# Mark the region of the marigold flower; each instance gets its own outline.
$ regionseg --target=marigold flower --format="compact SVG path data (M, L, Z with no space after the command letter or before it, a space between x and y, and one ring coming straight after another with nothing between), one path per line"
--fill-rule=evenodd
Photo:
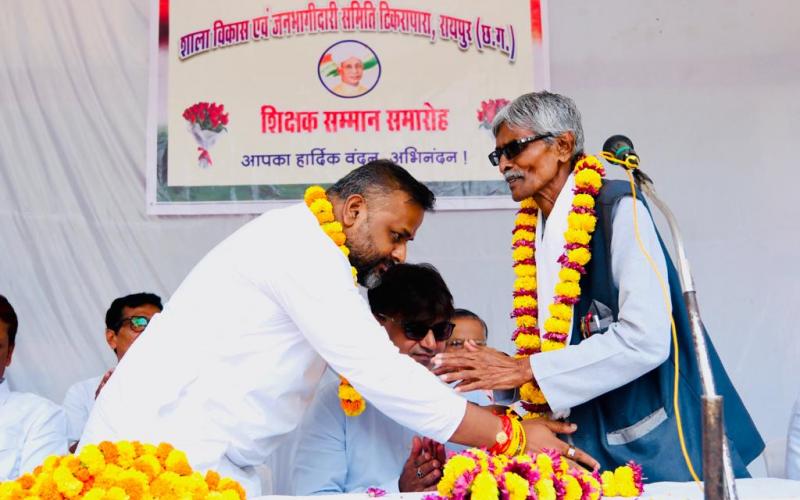
M590 187L598 189L602 186L602 178L600 174L596 171L591 169L585 169L575 174L575 182L576 186L581 187Z
M537 307L538 302L534 297L528 296L519 296L513 298L513 302L514 308L533 308Z
M564 282L556 284L555 291L557 295L574 298L579 297L581 292L580 287L577 283L571 282Z
M569 332L570 322L560 319L553 317L549 317L545 322L544 327L547 332L561 333L565 334Z
M533 198L526 198L520 202L520 207L524 209L534 209L538 208Z
M522 277L528 277L535 276L536 272L536 267L532 265L526 264L523 264L514 266L514 271L517 276Z
M536 279L535 275L533 276L524 276L515 278L514 285L515 291L526 290L536 290Z
M584 230L574 229L568 229L564 234L567 243L575 243L579 244L586 245L590 242L591 236L588 232Z
M601 478L603 493L604 496L618 496L619 493L616 485L614 473L611 471L605 471L601 473Z
M544 395L540 389L536 387L531 383L525 383L520 388L520 397L524 400L534 404L541 404L546 403L546 399Z
M537 500L557 500L556 492L553 481L549 477L538 480L535 486L536 496Z
M577 207L594 208L595 204L595 198L588 194L576 194L573 200L573 205Z
M571 212L568 216L568 228L572 230L582 230L591 233L595 230L596 222L596 217L590 214L584 214Z
M554 351L562 349L565 347L564 343L560 342L553 341L545 338L542 342L541 352L547 352Z
M182 476L190 474L192 470L185 453L174 448L169 454L165 462L165 468L169 471L173 472Z
M504 473L505 486L509 494L509 500L526 500L530 486L528 481L517 474L512 472Z
M310 205L314 201L318 199L325 198L326 194L325 190L320 186L312 186L307 188L304 194L304 200L306 205Z
M529 334L519 334L515 340L515 343L517 347L525 349L539 349L541 342L540 338L538 336Z
M512 245L516 243L521 240L527 241L531 241L535 239L535 234L529 230L517 229L512 235Z
M580 247L575 249L568 251L567 256L569 261L577 263L583 266L587 264L591 258L591 254L587 248Z
M534 251L532 247L521 246L516 248L512 252L512 257L514 261L519 261L527 259L532 259L534 255Z
M581 500L583 494L583 490L580 484L576 478L568 474L563 474L561 478L565 491L564 496L564 500Z
M365 401L361 398L357 400L348 400L340 399L340 405L347 416L357 416L361 414L365 410L366 406Z
M218 489L223 492L227 490L233 491L238 494L239 499L244 500L246 497L246 493L242 486L237 482L229 478L221 478Z
M572 316L572 307L564 304L558 304L554 303L549 306L549 310L553 318L565 320L570 320ZM548 329L545 324L546 331L554 331Z
M519 327L533 327L537 325L537 320L535 317L528 315L523 315L515 318L516 326Z
M559 272L559 280L566 282L574 282L576 283L580 281L581 276L579 272L573 269L565 267L562 267Z

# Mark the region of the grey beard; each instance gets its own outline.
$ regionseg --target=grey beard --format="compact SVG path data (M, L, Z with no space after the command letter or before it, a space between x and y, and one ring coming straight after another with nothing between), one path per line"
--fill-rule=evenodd
M373 269L364 277L362 285L367 289L371 289L375 288L380 285L381 281L381 277L380 273L378 273L376 269Z

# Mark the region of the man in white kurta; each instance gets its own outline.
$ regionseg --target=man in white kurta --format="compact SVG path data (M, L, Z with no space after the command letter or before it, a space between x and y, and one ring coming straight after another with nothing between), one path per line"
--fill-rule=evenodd
M11 391L8 382L4 377L6 368L11 364L16 338L18 322L14 309L5 297L0 294L0 481L12 480L25 473L30 472L49 455L60 455L67 452L66 421L63 411L58 406L46 399L33 394Z
M434 378L425 368L397 352L353 284L349 261L321 229L307 206L300 204L283 209L273 210L252 221L214 248L192 271L121 362L97 400L80 445L107 440L167 441L185 451L194 468L215 470L240 480L251 495L260 491L251 466L262 463L280 442L280 437L293 430L300 421L327 364L350 381L369 402L404 425L441 442L447 441L458 427L465 414L466 401Z

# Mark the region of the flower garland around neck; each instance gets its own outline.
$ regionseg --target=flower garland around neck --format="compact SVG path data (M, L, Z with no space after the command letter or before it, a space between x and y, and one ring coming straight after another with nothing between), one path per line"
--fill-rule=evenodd
M579 282L591 257L589 244L596 225L595 199L600 189L605 171L599 160L594 156L587 156L578 161L574 169L575 179L574 195L568 217L568 229L564 234L565 240L564 251L557 261L561 266L558 276L553 302L549 307L550 317L545 320L543 334L538 324L538 298L535 248L538 208L532 197L522 200L515 222L512 239L513 265L516 277L514 285L512 318L517 322L512 338L517 348L516 358L527 357L533 354L565 348L572 322L573 306L579 300L581 293ZM528 413L524 418L535 418L546 416L550 408L543 393L533 380L519 388L523 407Z
M319 186L311 186L305 191L304 200L307 206L316 218L321 228L334 242L347 258L351 252L345 244L346 238L342 224L335 220L332 203L328 200L325 190ZM358 416L366 409L366 401L358 392L344 377L340 376L340 382L338 393L341 407L347 416ZM357 283L357 270L351 265L351 271L355 282Z

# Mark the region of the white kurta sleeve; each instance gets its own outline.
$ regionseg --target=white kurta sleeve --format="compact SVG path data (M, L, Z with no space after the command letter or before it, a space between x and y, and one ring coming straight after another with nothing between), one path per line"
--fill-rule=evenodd
M633 199L627 196L619 202L613 220L613 234L611 244L612 279L619 292L619 310L618 321L611 324L605 334L596 334L576 345L571 345L561 350L535 354L529 358L533 373L553 411L563 411L583 403L632 381L663 363L670 354L670 317L659 280L638 246L633 226ZM642 202L637 200L638 225L643 244L654 261L669 293L665 257L659 244L652 218Z
M353 283L348 261L320 229L320 237L296 247L291 255L285 255L281 266L275 266L267 283L273 298L292 319L306 339L330 366L336 372L346 377L359 392L382 412L400 424L441 442L448 441L459 425L466 411L466 401L443 384L425 368L407 356L401 355L371 313L367 304ZM313 247L321 244L330 245L324 249Z
M336 384L329 384L318 391L306 414L305 420L301 426L293 473L293 494L301 496L324 494L337 494L346 493L346 484L348 469L348 462L346 450L345 415L339 405L337 388Z
M49 455L64 455L68 452L67 445L67 426L65 414L60 407L48 401L43 401L41 407L31 414L31 421L27 428L27 434L20 453L20 465L19 470L20 474L31 472L38 465L42 464Z

